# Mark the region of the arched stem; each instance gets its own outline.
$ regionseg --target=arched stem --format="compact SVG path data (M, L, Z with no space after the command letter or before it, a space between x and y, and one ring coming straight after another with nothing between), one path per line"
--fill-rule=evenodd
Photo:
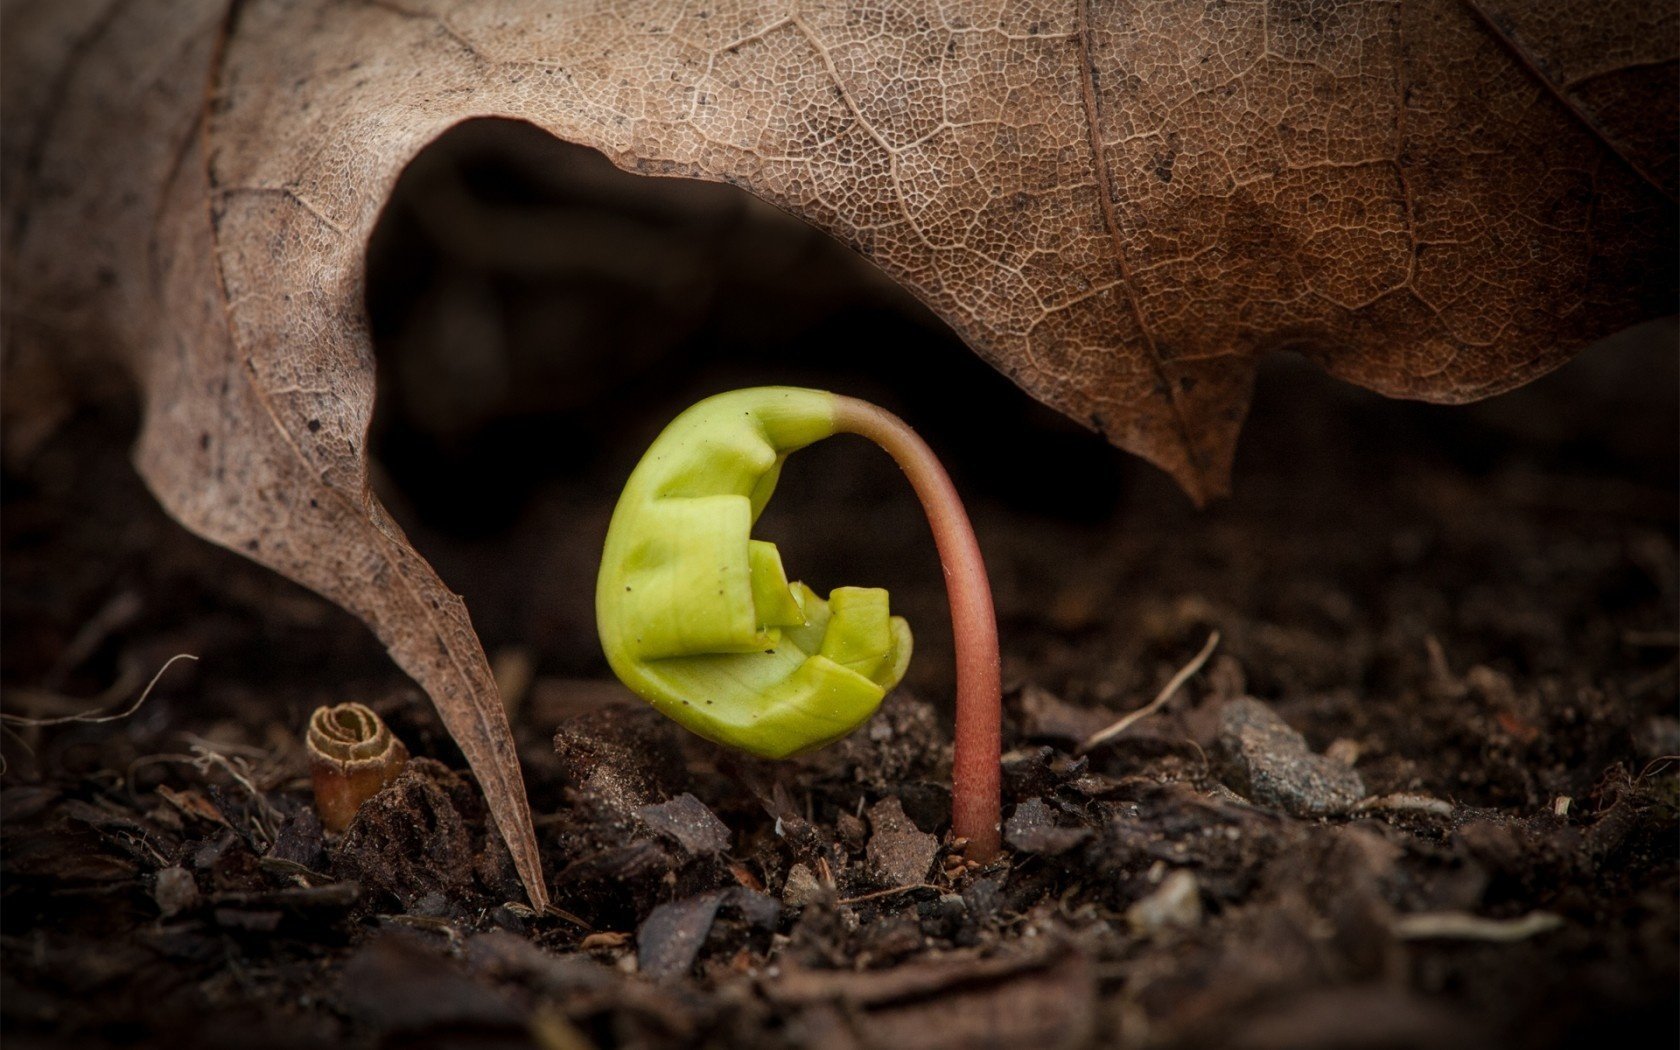
M883 448L905 473L928 518L944 571L952 617L956 665L955 739L953 769L953 833L968 840L967 856L982 862L991 860L1000 850L1001 798L1001 674L996 619L988 577L975 534L953 483L932 450L902 419L868 402L836 395L836 431L864 436Z

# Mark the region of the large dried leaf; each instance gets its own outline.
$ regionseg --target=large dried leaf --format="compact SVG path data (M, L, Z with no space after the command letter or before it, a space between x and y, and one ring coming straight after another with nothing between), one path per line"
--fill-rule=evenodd
M418 150L463 118L494 115L524 119L639 172L733 181L836 234L927 301L981 354L1034 395L1170 471L1197 500L1222 491L1260 352L1294 348L1338 375L1388 394L1456 402L1502 391L1556 366L1584 342L1668 307L1672 287L1676 14L1672 4L1347 1L799 4L393 0L220 3L215 0L33 0L4 9L9 358L13 370L82 348L116 348L138 380L147 410L136 460L158 497L183 523L308 585L364 618L432 697L481 781L535 901L545 897L511 739L466 609L405 540L369 491L365 443L375 384L362 306L363 246L396 177Z

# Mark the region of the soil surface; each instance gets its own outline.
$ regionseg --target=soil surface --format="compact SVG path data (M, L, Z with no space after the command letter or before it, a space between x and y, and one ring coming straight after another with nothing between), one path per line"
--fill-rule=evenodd
M1362 1047L1676 1045L1680 740L1677 701L1676 401L1672 328L1603 348L1525 391L1467 409L1384 402L1286 362L1264 374L1231 499L1199 512L1154 471L1039 411L876 280L781 221L720 197L716 236L748 260L676 297L631 370L569 375L565 402L532 400L525 336L496 351L516 374L499 401L428 374L425 344L441 327L414 304L438 302L466 265L433 244L427 265L371 281L383 383L379 437L388 498L420 548L469 601L506 693L559 915L532 916L462 761L425 700L357 622L306 592L183 532L154 505L123 457L137 421L132 403L87 404L4 469L3 709L32 719L127 707L170 656L186 652L133 715L108 723L5 727L0 1002L8 1046L807 1047ZM883 401L924 427L968 495L994 579L1006 652L1005 856L975 867L948 842L950 647L933 547L900 477L864 445L830 441L795 458L761 529L812 586L884 584L918 633L912 673L873 721L840 745L787 764L752 761L697 741L613 682L592 637L591 577L616 487L660 423L689 400L735 383L821 382ZM377 710L415 758L341 836L324 834L314 812L301 735L314 707L350 699ZM474 265L506 332L547 327L508 315L577 280ZM1215 655L1159 712L1087 751L1080 743L1147 701L1218 631ZM496 207L525 207L575 188L498 196Z

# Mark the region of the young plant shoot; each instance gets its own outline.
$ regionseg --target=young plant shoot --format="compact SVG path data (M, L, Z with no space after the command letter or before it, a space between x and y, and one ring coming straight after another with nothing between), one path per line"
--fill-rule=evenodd
M838 432L864 435L887 451L904 471L927 513L947 580L958 664L953 793L953 833L968 842L968 856L985 862L997 854L1000 838L1000 673L995 616L985 568L968 518L946 472L926 445L903 421L870 403L818 390L768 386L720 394L685 410L655 441L628 479L609 528L597 588L598 628L605 653L619 679L653 706L700 736L764 757L781 758L829 745L862 725L903 676L912 652L911 632L904 619L890 615L888 593L880 588L838 587L825 599L800 582L789 582L775 545L750 536L789 454Z

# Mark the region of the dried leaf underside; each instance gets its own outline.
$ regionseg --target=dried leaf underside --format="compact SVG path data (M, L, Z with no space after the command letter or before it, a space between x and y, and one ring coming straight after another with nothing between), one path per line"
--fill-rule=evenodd
M433 698L480 780L535 902L545 897L516 758L486 661L463 604L412 549L369 491L365 438L374 401L373 360L363 314L363 252L370 231L403 166L451 125L480 115L523 119L640 172L732 181L835 234L925 300L982 355L1031 393L1170 471L1198 501L1223 492L1260 352L1294 348L1338 375L1387 394L1454 402L1501 392L1557 365L1584 342L1665 308L1671 285L1676 10L1670 5L1396 2L845 4L254 2L228 9L216 0L40 0L7 5L5 78L9 363L14 368L91 349L123 355L147 403L137 462L160 501L184 524L315 589L362 617Z

